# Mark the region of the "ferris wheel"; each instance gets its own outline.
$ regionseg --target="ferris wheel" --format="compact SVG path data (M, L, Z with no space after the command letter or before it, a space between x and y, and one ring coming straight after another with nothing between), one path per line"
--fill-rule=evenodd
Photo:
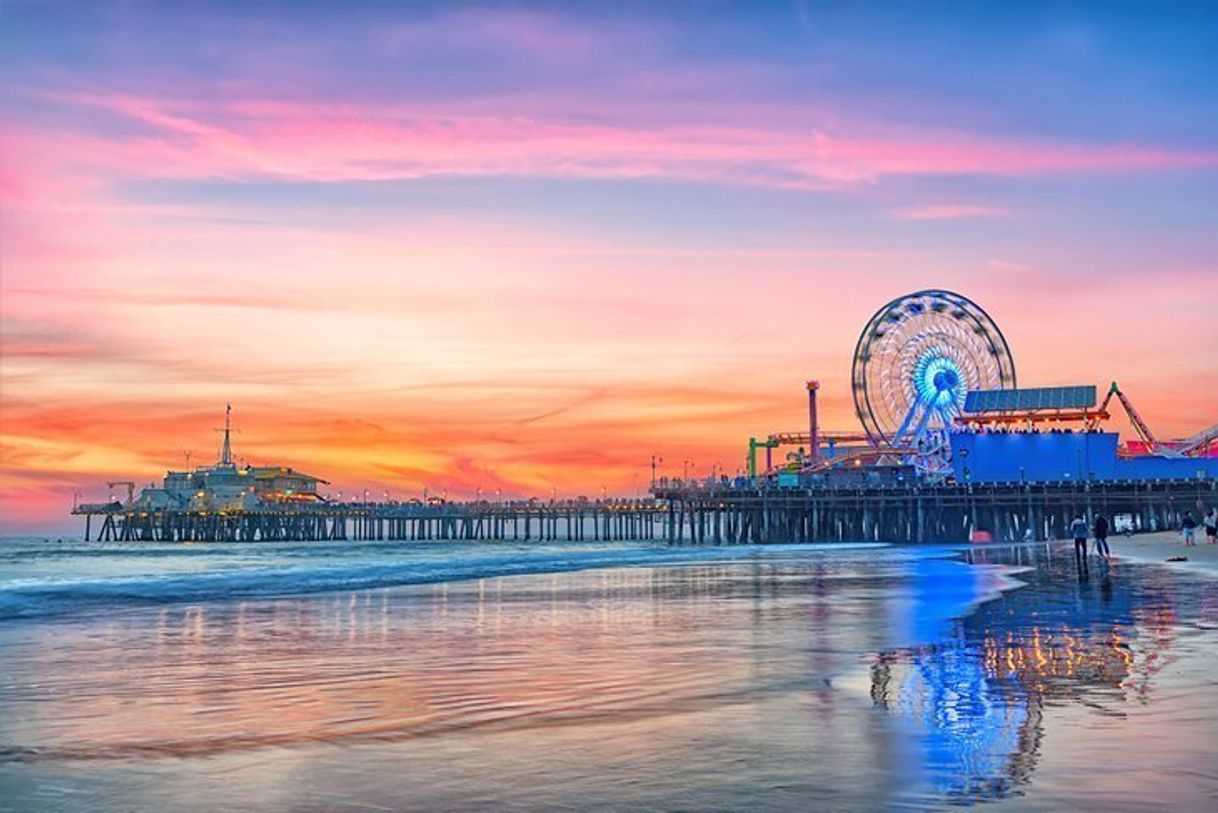
M1016 380L1014 364L1008 344L995 323L985 311L966 297L945 290L923 290L895 299L876 312L862 332L855 350L852 371L853 395L856 411L871 442L876 446L912 450L929 456L946 448L946 433L963 407L967 391L1014 388Z

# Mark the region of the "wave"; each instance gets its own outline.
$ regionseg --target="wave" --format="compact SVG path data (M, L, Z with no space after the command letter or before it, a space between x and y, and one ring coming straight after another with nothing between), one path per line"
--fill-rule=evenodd
M889 546L875 543L833 543L775 547L693 548L633 548L622 550L550 550L483 556L454 556L324 564L281 564L207 571L167 572L148 575L104 578L43 579L8 582L0 587L0 620L41 617L130 605L158 605L240 599L269 598L318 593L428 584L508 576L554 573L604 568L675 565L781 559L796 553L861 550Z

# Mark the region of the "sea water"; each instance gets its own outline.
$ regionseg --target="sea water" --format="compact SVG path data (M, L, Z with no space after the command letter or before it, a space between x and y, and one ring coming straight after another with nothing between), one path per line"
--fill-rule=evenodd
M1069 550L1042 545L967 549L901 546L662 547L653 544L382 542L235 544L84 543L29 540L0 541L0 810L285 810L921 810L980 803L1019 810L1212 810L1218 788L1218 580L1148 565L1096 564L1080 579Z

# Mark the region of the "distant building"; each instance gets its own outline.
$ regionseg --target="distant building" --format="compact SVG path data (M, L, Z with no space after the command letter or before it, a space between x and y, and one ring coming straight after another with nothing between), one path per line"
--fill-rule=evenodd
M200 467L190 471L168 471L161 487L150 486L142 490L131 506L134 510L149 511L170 509L200 511L224 511L247 510L278 504L320 503L326 499L317 493L317 485L328 481L284 466L237 466L232 459L231 436L231 404L227 407L223 443L219 461L213 466Z

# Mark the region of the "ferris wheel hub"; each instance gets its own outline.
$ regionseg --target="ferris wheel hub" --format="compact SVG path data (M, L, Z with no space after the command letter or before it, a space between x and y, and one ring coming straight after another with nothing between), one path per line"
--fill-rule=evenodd
M959 378L955 372L949 369L936 373L934 379L934 384L937 389L941 391L955 389L959 382Z

